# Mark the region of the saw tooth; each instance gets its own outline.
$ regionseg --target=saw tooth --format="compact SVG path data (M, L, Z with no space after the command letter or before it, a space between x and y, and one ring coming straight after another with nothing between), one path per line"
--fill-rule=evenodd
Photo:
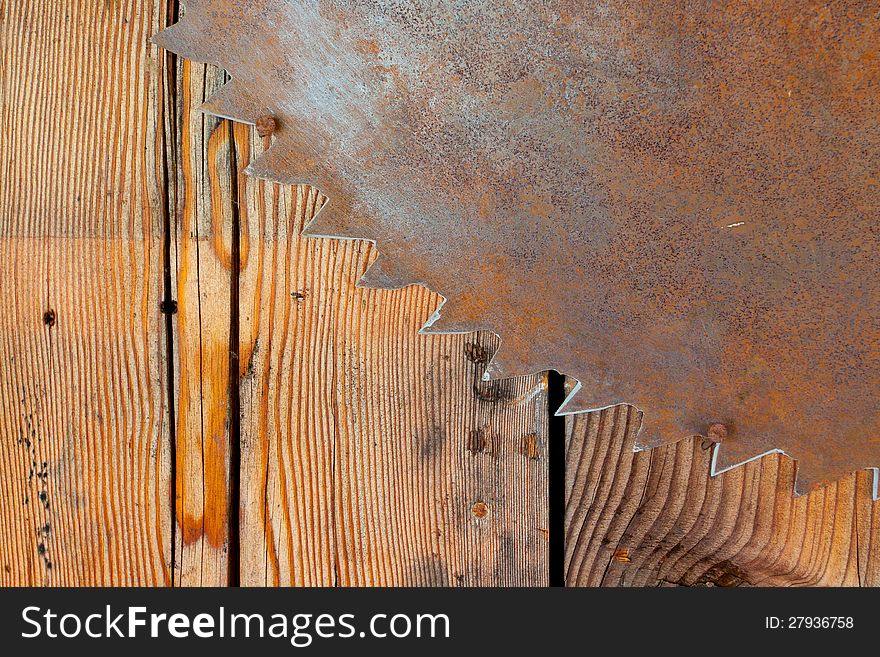
M534 374L548 369L547 363L532 358L530 353L524 353L521 345L509 340L505 341L502 337L502 343L491 358L482 376L483 381L490 381ZM471 327L467 330L490 330L498 334L494 327L486 325L475 329Z
M796 472L794 488L795 496L802 496L808 494L814 489L829 482L821 476L821 473L817 472L805 462L798 460L796 467Z
M304 237L319 238L326 238L359 239L361 236L351 234L349 226L351 214L348 206L330 197L324 204L318 212L304 228L301 233Z
M204 34L193 18L185 16L177 23L154 35L151 40L154 44L185 58L219 66L221 65L216 56L218 51L216 44L211 43L204 38Z
M307 185L316 189L329 198L301 232L303 236L339 239L372 239L365 235L353 232L352 206L345 196L333 182L334 176L316 160L290 144L288 140L279 139L267 150L253 161L245 171L246 174L287 185Z
M799 459L796 464L796 472L794 488L794 494L799 497L810 493L818 488L822 487L841 479L851 472L848 468L836 473L829 474L823 467ZM878 478L880 471L877 467L870 467L865 469L870 473L872 498L875 501L880 499L878 488Z
M405 287L414 283L408 275L401 271L398 263L388 256L380 255L368 268L358 281L357 287L379 289L399 289Z
M580 381L575 380L574 386L560 405L555 414L557 416L572 414L588 411L594 409L593 399L589 398L587 393Z
M741 466L748 462L773 454L781 454L790 459L784 450L775 448L757 454L752 450L742 445L743 441L727 439L715 445L712 457L710 474L714 477L727 471ZM804 469L803 474L807 473Z
M506 349L502 341L501 345L495 352L487 365L482 377L484 381L489 381L508 378L521 374L511 357L511 353Z
M482 328L475 325L473 318L465 316L461 309L452 304L448 300L443 302L439 308L435 311L423 327L418 331L422 334L452 334L473 332Z
M320 171L315 162L295 151L277 142L250 164L245 173L252 176L290 185L304 184L320 188Z
M242 84L231 80L199 107L199 110L208 114L222 118L244 123L254 124L260 116L267 112L261 110L244 89Z
M620 401L608 401L615 399L609 395L597 394L594 386L586 387L579 380L567 376L566 389L567 393L565 398L555 413L556 416L561 416L603 410L620 406L633 406L639 424L635 431L634 450L638 451L658 446L657 437L643 431L651 428L645 424L645 416L637 406Z
M325 183L332 178L314 159L297 149L291 147L286 140L278 140L268 149L254 160L245 171L246 174L283 184L294 185L308 185L323 192ZM337 199L344 198L342 194L337 193L330 196L300 233L306 237L341 239L366 239L365 235L352 233L352 221L351 204Z

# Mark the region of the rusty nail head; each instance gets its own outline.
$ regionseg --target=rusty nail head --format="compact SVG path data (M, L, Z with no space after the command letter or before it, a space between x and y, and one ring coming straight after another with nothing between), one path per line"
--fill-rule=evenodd
M263 138L269 136L274 133L277 127L277 122L272 116L264 115L256 119L255 125L258 135Z
M485 502L480 501L474 504L472 508L472 512L476 517L481 519L486 517L488 514L488 507Z
M726 426L721 423L713 423L709 425L706 438L714 443L719 443L728 437L728 431Z

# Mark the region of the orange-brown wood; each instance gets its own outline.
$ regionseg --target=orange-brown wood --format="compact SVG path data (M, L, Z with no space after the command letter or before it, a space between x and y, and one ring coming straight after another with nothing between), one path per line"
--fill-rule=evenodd
M876 586L880 581L880 510L872 498L872 474L865 470L803 497L793 498L795 463L787 457L775 453L713 478L708 477L711 453L698 438L636 454L632 452L640 413L629 407L623 406L588 415L571 417L567 423L566 508L566 581L569 586L654 586L662 584L711 585L811 586L815 585Z
M166 21L167 4L152 0L100 3L89 0L10 0L0 2L0 228L0 519L0 582L4 585L163 585L171 583L170 462L164 320L160 312L163 268L162 237L165 197L162 123L164 54L146 42Z
M232 312L230 300L233 195L230 142L231 125L197 111L198 106L224 82L222 72L180 60L176 74L177 121L175 125L176 159L176 250L174 265L178 311L175 317L176 480L176 544L175 584L226 586L230 574L229 551L230 508L233 482L230 471L231 420L229 410L230 325Z

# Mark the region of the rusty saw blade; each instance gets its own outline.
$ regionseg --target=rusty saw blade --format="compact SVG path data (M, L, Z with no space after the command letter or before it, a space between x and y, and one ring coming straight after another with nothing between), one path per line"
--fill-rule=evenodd
M361 284L384 288L423 284L447 299L423 330L426 334L494 330L503 340L487 371L492 379L554 369L579 381L560 412L577 413L629 402L645 411L638 449L700 434L718 442L712 471L719 472L773 450L798 459L797 492L858 469L880 465L878 213L880 190L880 13L876 0L826 2L481 0L188 0L184 19L156 37L157 43L179 54L226 68L233 79L204 109L245 123L272 116L277 127L273 146L249 168L252 174L279 182L313 184L330 199L305 231L310 236L369 239L382 253Z

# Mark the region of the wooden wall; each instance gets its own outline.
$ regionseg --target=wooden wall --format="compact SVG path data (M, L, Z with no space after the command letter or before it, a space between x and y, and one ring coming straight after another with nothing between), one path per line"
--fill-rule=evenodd
M223 71L180 60L149 44L149 37L174 19L179 9L173 0L0 0L0 108L4 138L0 143L0 540L0 585L546 585L553 567L548 543L564 540L564 577L567 585L750 584L875 584L878 579L877 530L867 474L861 473L805 498L791 498L793 463L771 456L714 479L708 477L708 452L691 442L633 455L636 411L623 407L568 420L564 432L549 420L547 375L485 384L480 377L498 341L490 334L426 337L415 333L439 302L437 296L415 287L393 292L358 289L354 284L374 255L368 243L301 239L298 231L324 200L314 189L281 187L244 176L243 169L268 144L250 129L201 115L196 108L225 81ZM565 522L551 528L549 442L566 446L565 467L553 473L565 492Z

